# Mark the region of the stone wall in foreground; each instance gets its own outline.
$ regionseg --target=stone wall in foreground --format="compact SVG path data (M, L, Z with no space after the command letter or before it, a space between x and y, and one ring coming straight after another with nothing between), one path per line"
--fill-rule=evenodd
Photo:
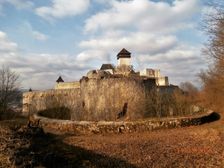
M219 117L217 113L210 112L203 115L191 117L168 118L162 119L154 119L156 120L150 119L146 120L126 121L101 121L97 122L89 121L81 121L59 120L46 118L36 115L35 114L32 121L39 124L39 126L43 128L46 132L56 133L61 134L61 133L78 134L94 134L117 133L129 133L134 132L151 131L161 129L176 128L195 125L199 125L201 124L219 119Z

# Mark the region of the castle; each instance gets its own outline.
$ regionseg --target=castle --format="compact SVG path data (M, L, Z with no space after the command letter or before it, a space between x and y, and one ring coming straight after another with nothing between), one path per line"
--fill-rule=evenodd
M134 77L147 78L154 79L155 81L156 86L169 86L168 76L161 76L160 71L159 69L152 69L148 68L143 70L139 72L135 72L132 65L131 64L131 53L124 48L117 54L117 61L118 63L116 67L114 65L110 64L102 64L101 68L98 70L92 70L87 73L87 77L90 78L94 78L106 76L118 76L123 77L121 76L128 77ZM79 81L71 82L64 82L60 75L56 82L55 89L67 89L78 88L80 87L80 83Z
M139 72L135 72L131 64L131 53L124 49L122 49L117 55L117 59L118 63L116 67L111 64L103 64L100 69L90 71L78 81L72 82L64 82L60 76L58 79L54 89L43 91L36 91L28 92L23 94L23 112L29 114L35 113L49 109L53 109L53 112L59 109L67 110L70 115L69 119L74 120L90 120L94 121L105 120L115 120L119 118L124 118L128 120L145 118L146 117L153 116L148 109L148 101L150 96L150 92L154 87L158 91L173 91L177 86L169 85L168 78L160 75L160 70L148 69ZM61 112L63 115L63 110Z

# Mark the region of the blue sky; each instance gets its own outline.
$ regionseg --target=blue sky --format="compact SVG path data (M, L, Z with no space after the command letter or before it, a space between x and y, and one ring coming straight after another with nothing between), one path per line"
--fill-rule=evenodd
M8 66L20 74L21 86L24 88L43 89L52 88L58 76L61 75L67 81L72 81L77 80L91 69L99 69L102 63L112 63L116 65L116 54L123 48L128 49L132 54L132 62L136 70L141 70L145 68L153 68L160 69L163 75L169 76L171 84L178 84L181 82L188 81L198 84L197 73L207 66L206 59L200 54L202 46L206 39L206 36L200 32L200 23L206 8L200 0L169 0L165 1L135 0L48 0L0 0L0 65L4 65Z

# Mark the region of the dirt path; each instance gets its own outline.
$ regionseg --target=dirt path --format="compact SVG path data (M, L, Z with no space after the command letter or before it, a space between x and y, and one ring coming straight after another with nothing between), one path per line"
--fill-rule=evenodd
M215 122L198 126L175 129L150 132L126 134L108 135L70 136L57 136L49 134L44 134L41 129L35 128L31 129L21 125L16 126L16 120L13 125L6 122L0 122L0 167L33 167L37 166L52 167L107 167L131 167L135 168L140 167L184 167L188 168L193 167L224 167L224 120L220 120Z

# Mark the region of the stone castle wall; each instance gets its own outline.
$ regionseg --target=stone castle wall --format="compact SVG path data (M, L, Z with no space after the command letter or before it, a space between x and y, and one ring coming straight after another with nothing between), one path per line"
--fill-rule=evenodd
M79 107L80 103L81 105L80 98L80 89L63 89L58 90L53 90L41 91L27 92L23 94L23 113L25 114L32 113L30 114L50 108L59 107L68 107L70 110L71 106L73 109L78 111ZM74 113L76 112L75 110Z
M153 81L151 80L146 81L142 80L138 80L127 78L107 78L109 79L95 80L83 80L81 83L81 96L83 103L84 109L86 114L84 120L97 120L101 119L110 120L116 120L118 113L124 112L126 119L133 119L142 118L144 114L145 108L141 103L144 102L146 94L145 95L146 90L150 90L152 86Z
M127 78L116 78L96 79L92 79L86 78L81 80L80 85L80 89L64 89L52 90L41 92L32 92L24 93L23 98L23 112L26 113L30 112L33 113L49 108L58 107L65 107L69 109L71 113L71 119L74 120L116 120L119 114L124 115L125 119L133 119L144 118L145 107L144 107L143 103L145 99L146 93L152 87L156 84L154 80L147 80Z
M78 81L74 82L64 82L56 83L55 88L56 89L75 89L80 88L80 82Z
M127 133L136 132L151 131L161 129L176 128L190 126L199 125L210 122L218 120L220 116L218 114L208 110L207 113L199 115L189 117L167 118L155 119L151 119L131 121L101 121L97 122L93 121L79 121L61 120L51 119L43 117L36 115L33 116L32 122L34 125L37 124L44 129L45 132L57 133L60 134L64 133L75 134L75 135L80 134L94 134L117 133Z

